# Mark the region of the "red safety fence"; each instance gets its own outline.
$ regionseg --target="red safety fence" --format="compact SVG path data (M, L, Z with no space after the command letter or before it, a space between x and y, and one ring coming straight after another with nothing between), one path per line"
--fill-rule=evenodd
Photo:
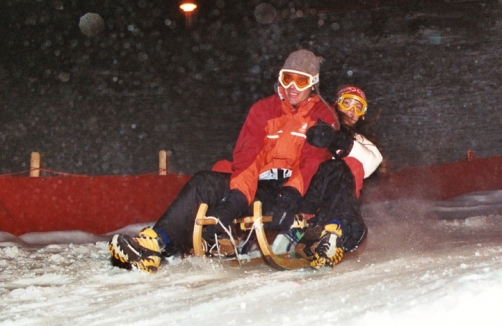
M502 189L502 156L497 157L483 158L471 159L473 160L422 167L411 168L400 171L387 173L380 177L369 181L364 184L362 195L363 202L370 202L400 199L444 200L468 193L478 191L489 191Z
M30 177L0 176L0 231L20 235L30 232L40 232L70 230L80 230L97 234L103 234L114 231L131 224L154 222L162 215L191 176L187 175L168 174L166 175L109 176L82 176ZM366 180L361 197L363 202L370 202L408 198L443 200L474 191L494 190L502 189L502 157L491 157L425 167L412 168L400 171L386 173L377 178Z
M169 174L169 175L107 176L32 177L20 177L4 176L0 177L0 231L18 235L30 232L40 232L66 230L80 230L98 234L108 233L131 224L156 221L164 212L190 177L190 175Z

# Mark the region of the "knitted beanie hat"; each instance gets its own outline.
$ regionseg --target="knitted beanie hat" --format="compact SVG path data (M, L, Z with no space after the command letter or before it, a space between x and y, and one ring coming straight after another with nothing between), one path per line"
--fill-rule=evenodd
M313 76L315 76L319 73L320 69L320 64L325 60L321 57L316 56L313 52L303 49L294 52L290 54L286 60L282 69L289 69L296 70L307 73Z

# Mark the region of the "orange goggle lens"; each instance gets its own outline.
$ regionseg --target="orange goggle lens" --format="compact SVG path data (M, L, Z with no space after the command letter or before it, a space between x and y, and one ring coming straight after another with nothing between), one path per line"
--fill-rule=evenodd
M285 88L289 88L293 82L299 91L302 91L312 86L317 83L319 79L319 75L313 76L304 73L299 71L286 69L282 69L279 74L279 81L281 85Z
M358 116L364 116L367 110L367 102L362 98L356 95L348 94L343 94L338 98L337 103L339 107L342 111L348 111L352 109L354 110L354 113ZM355 103L353 100L354 100L360 103Z

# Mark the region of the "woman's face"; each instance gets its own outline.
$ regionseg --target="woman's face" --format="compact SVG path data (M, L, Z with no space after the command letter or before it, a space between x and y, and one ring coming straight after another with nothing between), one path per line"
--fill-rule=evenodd
M343 100L342 104L342 108L339 108L339 110L343 115L343 119L348 126L353 126L359 120L360 116L355 113L355 110L362 110L363 106L364 105L357 100L348 98Z

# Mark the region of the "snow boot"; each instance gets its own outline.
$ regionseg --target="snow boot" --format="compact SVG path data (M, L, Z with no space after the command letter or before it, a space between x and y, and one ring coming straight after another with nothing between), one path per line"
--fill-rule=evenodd
M318 269L322 268L324 266L329 266L333 267L334 265L339 263L343 259L343 255L344 251L342 245L341 236L342 238L342 230L340 224L336 221L331 221L330 224L325 225L324 229L321 234L321 238L315 247L314 256L311 262L311 267Z
M114 258L125 264L130 264L131 267L150 273L156 273L161 264L161 254L165 246L163 239L151 228L143 228L137 237L133 237L123 234L117 234L113 236L109 243L109 251Z
M314 259L315 249L319 242L321 237L321 233L323 232L324 228L318 225L316 226L309 226L305 231L295 248L296 253L301 256L305 259L311 261Z

